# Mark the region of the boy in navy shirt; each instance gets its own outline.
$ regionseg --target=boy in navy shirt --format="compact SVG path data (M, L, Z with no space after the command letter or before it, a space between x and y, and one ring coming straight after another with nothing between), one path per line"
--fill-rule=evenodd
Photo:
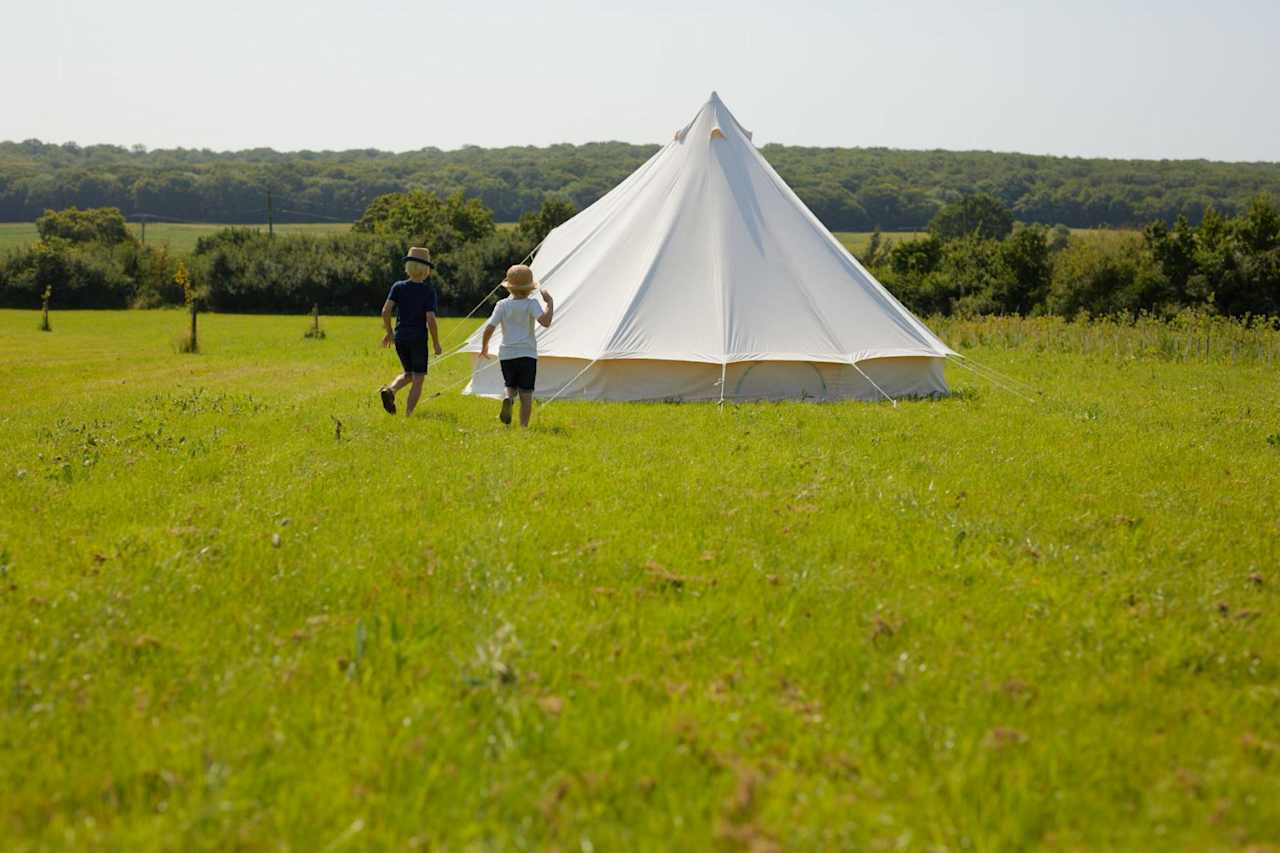
M428 368L427 336L429 331L435 355L441 354L436 318L437 299L434 288L425 282L433 268L427 248L413 247L403 259L408 279L393 283L381 313L385 333L382 342L384 349L394 344L404 372L379 390L382 406L390 414L396 414L395 393L406 385L411 385L406 405L406 416L412 415L419 399ZM391 322L393 309L398 317L393 333Z

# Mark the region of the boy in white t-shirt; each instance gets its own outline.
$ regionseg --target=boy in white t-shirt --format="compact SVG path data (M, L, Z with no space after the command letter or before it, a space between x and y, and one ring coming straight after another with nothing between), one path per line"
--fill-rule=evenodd
M545 290L540 293L546 309L530 296L538 286L529 267L523 264L510 267L502 284L511 295L496 304L484 330L480 356L486 359L491 357L488 349L490 340L496 327L502 326L502 341L498 354L504 379L505 393L499 418L505 424L510 424L514 398L518 392L520 400L520 427L527 427L531 413L537 366L537 349L535 335L535 322L546 328L552 324L554 308L552 297Z

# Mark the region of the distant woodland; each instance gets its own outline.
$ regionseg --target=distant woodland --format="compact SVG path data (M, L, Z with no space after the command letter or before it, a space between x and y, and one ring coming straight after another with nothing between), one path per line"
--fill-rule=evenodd
M582 210L656 152L657 146L611 142L545 147L426 149L398 154L374 150L277 152L269 149L224 152L184 149L148 151L140 147L59 145L30 141L0 143L0 221L33 221L47 209L116 207L129 216L145 215L178 221L229 223L266 222L269 192L273 216L277 222L356 221L378 195L421 189L446 198L457 193L482 203L500 223L537 211L548 198L562 198ZM1081 228L1142 226L1157 221L1173 225L1180 216L1197 225L1209 207L1228 217L1244 213L1258 195L1280 200L1280 163L1237 163L1085 159L984 152L912 151L877 148L821 148L768 145L761 152L830 230L916 230L925 228L942 208L974 193L994 196L1020 222Z

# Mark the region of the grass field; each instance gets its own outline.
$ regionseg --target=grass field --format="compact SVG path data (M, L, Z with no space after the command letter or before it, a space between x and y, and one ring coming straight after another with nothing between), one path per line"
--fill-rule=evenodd
M7 849L111 848L776 849L1224 849L1280 842L1280 348L1277 333L1008 321L939 323L938 333L965 352L1042 390L1032 403L949 367L950 399L884 404L625 405L558 402L537 411L527 434L500 427L492 402L444 394L411 419L386 417L372 391L395 372L373 319L325 319L326 340L304 341L305 318L204 316L202 355L176 355L180 312L54 313L52 334L36 332L36 313L1 311L0 325L0 834ZM433 365L427 392L465 379L462 357Z
M831 232L841 242L848 251L857 256L865 249L871 237L874 232ZM928 232L920 231L912 232L882 232L882 240L894 244L923 236Z

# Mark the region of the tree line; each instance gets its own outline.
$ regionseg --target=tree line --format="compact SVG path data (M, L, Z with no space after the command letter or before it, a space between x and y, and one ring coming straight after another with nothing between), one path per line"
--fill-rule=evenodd
M411 245L427 246L432 252L442 313L463 314L492 292L510 265L525 260L551 229L575 215L577 209L567 200L549 197L538 210L524 215L514 228L497 229L491 210L459 193L445 198L419 190L379 196L358 218L349 232L317 236L301 234L268 235L262 229L230 226L198 240L193 253L183 259L162 246L142 244L127 228L122 212L114 208L48 210L36 220L40 240L0 255L0 307L22 308L40 304L42 294L52 288L54 306L62 308L146 308L189 304L193 288L201 308L243 313L304 312L318 306L326 313L371 313L379 308L390 284L404 277L402 258Z
M655 152L658 146L610 142L543 147L426 149L401 153L371 150L277 152L268 148L226 152L190 149L147 150L109 145L52 144L31 140L0 143L0 221L31 221L47 209L115 207L129 214L146 214L179 221L237 223L266 221L269 191L276 222L355 221L378 196L420 189L445 197L459 193L484 205L503 223L537 210L548 197L564 198L581 210L599 198ZM1156 220L1171 225L1180 216L1197 225L1210 207L1227 217L1242 213L1259 193L1280 200L1280 164L1088 159L988 152L912 151L881 148L824 148L766 145L761 152L830 230L920 230L943 208L973 193L991 194L1023 222L1084 228L1141 226Z
M324 236L266 234L260 229L229 227L202 239L185 262L160 247L142 245L131 235L118 209L45 211L37 220L39 241L0 256L0 306L35 308L50 289L57 307L116 308L190 304L195 291L204 307L227 312L305 312L317 306L327 313L369 313L377 310L389 284L402 277L402 258L410 244L428 246L432 250L443 314L463 314L489 296L509 265L525 260L551 229L573 216L577 208L568 200L551 198L512 229L497 229L492 210L460 193L445 197L419 190L380 196L357 218L349 233ZM1136 317L1140 315L1171 316L1188 309L1229 316L1280 318L1280 210L1267 195L1258 195L1235 217L1207 208L1198 224L1179 216L1171 226L1157 219L1140 232L1094 232L1074 235L1067 227L1020 223L997 197L979 193L946 205L929 221L927 235L903 240L875 232L859 259L906 306L921 316L1034 315Z
M1209 207L1197 225L1180 216L1171 227L1158 219L1139 233L1073 235L1066 227L1016 224L1010 212L993 196L976 195L948 206L931 220L928 236L892 243L876 232L860 259L892 293L918 315L1035 315L1136 317L1140 315L1171 316L1188 309L1229 316L1280 318L1280 211L1268 196L1256 196L1241 214L1230 218Z

